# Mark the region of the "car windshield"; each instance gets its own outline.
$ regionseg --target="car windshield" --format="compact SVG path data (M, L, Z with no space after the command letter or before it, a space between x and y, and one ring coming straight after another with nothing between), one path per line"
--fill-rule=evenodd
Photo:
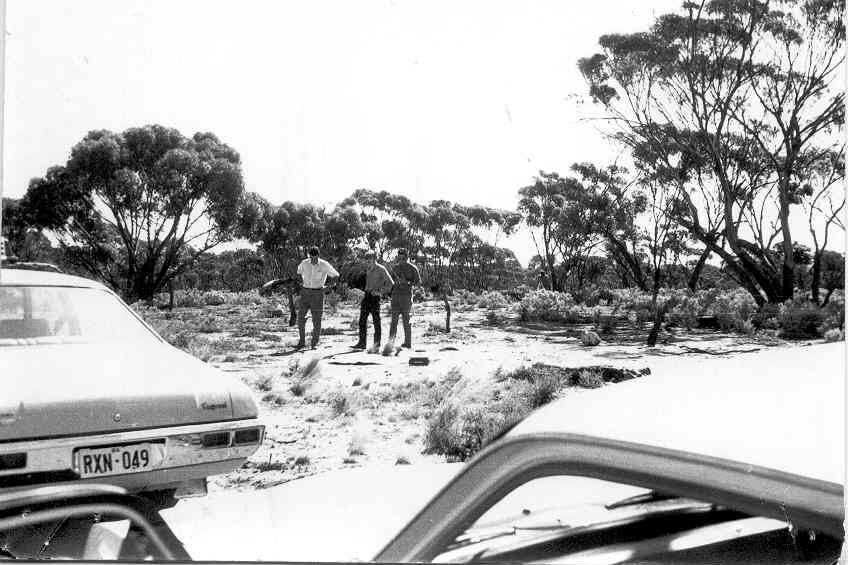
M114 341L147 341L156 340L155 334L136 318L128 308L114 295L99 289L71 287L41 286L2 286L0 290L0 346L19 345L36 345L54 343Z
M744 562L743 556L762 553L766 549L781 562L802 563L839 553L839 540L791 527L787 522L745 514L717 504L680 497L635 486L585 477L553 476L534 480L519 487L500 500L459 536L434 560L438 562L475 562L616 563L643 562L673 554L680 563L697 562L706 555L722 554L726 563Z

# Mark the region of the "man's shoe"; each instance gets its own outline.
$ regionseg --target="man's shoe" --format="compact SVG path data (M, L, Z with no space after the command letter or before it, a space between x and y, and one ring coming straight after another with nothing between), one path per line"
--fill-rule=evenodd
M404 343L400 346L403 348L406 348L411 349L411 343Z
M310 346L310 349L316 349L318 344L317 342L312 342Z
M364 349L366 348L366 344L359 342L352 346L350 346L354 349Z
M299 342L294 346L296 350L297 349L301 349L306 347L306 346L305 342Z

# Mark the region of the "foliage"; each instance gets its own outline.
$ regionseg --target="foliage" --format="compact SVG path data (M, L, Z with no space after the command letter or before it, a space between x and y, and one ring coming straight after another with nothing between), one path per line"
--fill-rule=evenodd
M574 322L580 320L580 309L576 306L571 294L545 290L530 291L519 303L519 314L522 321L551 321Z
M841 130L844 122L844 96L839 71L844 62L844 1L802 2L733 1L683 3L680 12L660 15L650 30L628 34L610 34L600 37L601 52L579 60L579 68L589 84L589 96L605 110L604 122L611 126L610 136L631 150L638 170L669 195L668 217L707 250L717 255L731 274L742 283L756 301L777 303L792 297L796 274L791 225L793 206L808 200L815 192L807 181L823 155L842 152ZM820 216L833 212L814 205L810 209ZM832 167L837 179L844 177L844 167ZM783 252L777 258L770 245L777 242Z
M819 329L824 321L824 315L819 307L805 299L788 301L780 307L779 320L781 331L781 337L788 339L802 339L820 337Z
M244 193L239 154L210 133L198 133L188 139L174 129L153 125L134 128L118 133L102 130L91 131L72 148L66 165L49 168L43 177L31 181L22 204L33 227L48 229L59 239L70 261L81 266L130 298L149 298L182 272L202 253L232 237Z
M477 307L487 309L503 308L507 307L509 303L505 296L500 291L484 291L477 300Z

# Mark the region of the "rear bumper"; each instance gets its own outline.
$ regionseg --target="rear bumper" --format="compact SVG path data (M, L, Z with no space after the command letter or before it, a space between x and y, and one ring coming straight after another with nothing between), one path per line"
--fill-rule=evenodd
M185 481L229 472L237 468L258 449L264 436L264 426L255 418L244 420L72 437L4 443L0 445L0 459L15 454L25 454L25 465L19 468L0 470L0 488L8 489L52 482L95 482L118 485L132 491L174 488ZM165 443L165 458L157 468L141 472L81 479L75 464L74 452L78 449L145 442ZM247 430L259 430L256 440L246 444L237 444L235 432L242 431L239 440ZM216 445L204 447L204 437L215 433ZM226 437L230 439L225 444L221 439Z

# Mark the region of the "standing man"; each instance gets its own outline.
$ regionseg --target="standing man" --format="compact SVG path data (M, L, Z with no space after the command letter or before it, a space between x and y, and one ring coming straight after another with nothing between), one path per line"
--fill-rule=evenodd
M368 252L365 256L368 263L366 274L365 294L361 303L359 323L359 340L352 348L365 350L367 334L367 318L371 315L374 328L374 347L380 347L381 337L380 304L381 297L389 293L394 283L386 268L378 263L374 252Z
M307 311L311 312L313 327L311 345L313 349L317 346L320 336L324 297L324 287L328 278L335 278L340 275L329 263L319 257L320 253L319 248L312 246L308 253L309 257L301 262L297 269L297 274L301 276L303 285L300 296L300 303L298 309L298 317L299 341L296 347L301 348L305 347L305 337L306 315Z
M411 348L411 328L410 319L413 288L421 284L420 274L416 266L408 261L408 251L403 248L397 250L396 262L393 268L396 280L391 295L391 307L390 340L394 340L396 335L399 315L403 317L404 341L401 347Z

